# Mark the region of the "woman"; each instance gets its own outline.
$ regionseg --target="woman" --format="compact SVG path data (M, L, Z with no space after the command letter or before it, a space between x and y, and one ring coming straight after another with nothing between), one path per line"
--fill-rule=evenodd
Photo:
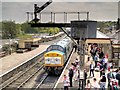
M85 90L90 90L91 89L91 85L90 80L87 80L87 83L85 87Z
M69 83L68 77L65 75L64 76L63 82L64 86L64 90L69 90L69 88L68 88L70 84Z

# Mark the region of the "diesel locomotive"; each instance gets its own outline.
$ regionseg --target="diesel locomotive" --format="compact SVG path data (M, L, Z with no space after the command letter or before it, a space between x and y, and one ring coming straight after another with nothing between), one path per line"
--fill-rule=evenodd
M44 68L47 73L52 74L58 75L61 74L61 73L66 62L72 50L72 48L73 48L71 39L66 36L67 37L65 37L60 41L56 43L54 43L54 44L49 46L46 50L45 54L44 55Z

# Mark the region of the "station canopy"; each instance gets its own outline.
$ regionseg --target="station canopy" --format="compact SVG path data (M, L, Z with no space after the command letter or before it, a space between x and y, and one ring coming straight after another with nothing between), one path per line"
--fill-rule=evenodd
M106 44L111 44L111 40L110 39L100 38L88 38L86 41L86 43L93 43Z
M93 43L106 44L111 44L111 38L106 35L103 33L97 30L96 34L97 32L96 37L97 38L88 38L86 39L86 43Z

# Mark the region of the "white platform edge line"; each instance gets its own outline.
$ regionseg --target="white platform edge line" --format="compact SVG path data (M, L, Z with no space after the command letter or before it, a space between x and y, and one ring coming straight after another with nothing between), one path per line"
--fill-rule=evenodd
M39 53L36 55L27 60L13 68L4 73L0 75L0 78L4 75L17 68L23 64L24 64L32 59L37 56L43 53L44 52L46 51L44 50L40 53Z
M63 71L56 84L53 90L55 90L58 85L58 84L64 73L71 59L73 53L74 53L74 48L73 51L71 54L71 55Z

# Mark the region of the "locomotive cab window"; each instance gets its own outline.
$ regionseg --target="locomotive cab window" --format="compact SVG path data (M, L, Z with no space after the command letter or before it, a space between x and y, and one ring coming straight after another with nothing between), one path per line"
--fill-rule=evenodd
M48 46L47 51L58 50L62 52L64 52L64 50L61 46L57 45L53 45L49 47Z

